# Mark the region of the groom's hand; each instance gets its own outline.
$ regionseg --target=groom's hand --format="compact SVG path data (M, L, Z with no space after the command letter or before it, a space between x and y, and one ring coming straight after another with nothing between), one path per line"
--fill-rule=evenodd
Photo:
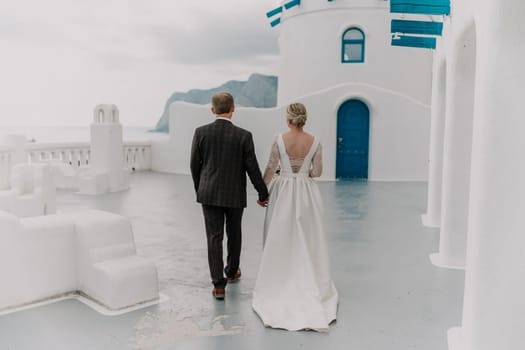
M268 200L263 201L259 200L257 200L257 204L264 208L268 206Z

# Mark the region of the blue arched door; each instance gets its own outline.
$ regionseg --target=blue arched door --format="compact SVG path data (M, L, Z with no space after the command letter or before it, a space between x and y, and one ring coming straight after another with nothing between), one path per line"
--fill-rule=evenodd
M337 149L336 178L368 178L369 131L369 110L366 104L359 100L352 99L347 101L340 106L338 113Z

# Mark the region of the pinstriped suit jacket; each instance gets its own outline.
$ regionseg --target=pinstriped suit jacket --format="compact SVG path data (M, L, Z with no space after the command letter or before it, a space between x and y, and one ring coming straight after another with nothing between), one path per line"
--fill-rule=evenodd
M268 191L261 174L255 153L252 134L248 131L236 126L229 121L218 119L212 123L200 127L195 130L192 145L190 166L198 202L207 205L234 208L246 208L246 173L248 175L259 196L260 201L266 200L268 196Z

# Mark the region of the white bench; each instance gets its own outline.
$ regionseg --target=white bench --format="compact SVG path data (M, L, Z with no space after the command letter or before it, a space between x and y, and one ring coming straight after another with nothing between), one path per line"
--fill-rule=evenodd
M0 211L0 312L72 294L85 296L112 311L125 309L159 299L157 269L152 262L136 255L136 248L130 223L128 219L118 215L100 211L89 211L76 214L43 216L21 219L9 213Z

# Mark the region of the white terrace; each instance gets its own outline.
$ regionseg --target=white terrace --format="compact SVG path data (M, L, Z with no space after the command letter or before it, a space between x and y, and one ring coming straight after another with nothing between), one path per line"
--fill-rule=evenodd
M437 231L422 227L419 217L425 208L425 183L320 182L320 186L326 205L326 222L335 282L340 293L338 319L328 335L305 332L287 332L265 329L251 308L251 295L262 247L262 226L264 211L255 205L255 193L249 192L249 205L245 213L242 263L243 281L227 288L226 302L218 302L211 297L203 222L189 176L150 171L155 143L123 143L121 129L112 106L101 106L111 117L105 120L96 108L89 144L25 144L19 136L8 137L9 146L0 149L0 171L4 196L12 203L24 198L32 203L34 210L28 211L28 206L2 208L0 219L0 269L3 287L0 291L0 348L27 349L157 349L179 347L184 349L218 347L265 349L269 347L292 349L344 348L369 349L445 349L447 328L460 323L463 272L439 269L430 264L428 256L438 246ZM81 196L83 181L98 190Z
M423 183L374 183L346 181L319 183L326 207L327 230L334 279L340 294L338 318L328 334L305 332L290 332L266 329L251 308L251 297L262 247L262 225L265 211L255 204L256 194L250 191L244 219L243 253L241 259L243 277L240 283L227 287L225 302L218 302L212 297L206 255L206 243L201 208L195 201L191 178L185 175L173 175L147 171L131 174L130 190L98 196L80 196L70 191L57 191L57 206L64 215L95 209L107 211L130 218L138 255L155 263L158 270L160 293L169 299L159 304L117 316L106 316L75 300L67 300L0 316L0 349L211 349L334 349L401 350L412 349L441 350L447 348L446 332L449 327L460 323L464 273L460 271L440 269L429 263L428 254L435 251L438 245L438 231L421 226L420 215L425 209L427 186ZM45 250L44 255L54 255L52 251Z

